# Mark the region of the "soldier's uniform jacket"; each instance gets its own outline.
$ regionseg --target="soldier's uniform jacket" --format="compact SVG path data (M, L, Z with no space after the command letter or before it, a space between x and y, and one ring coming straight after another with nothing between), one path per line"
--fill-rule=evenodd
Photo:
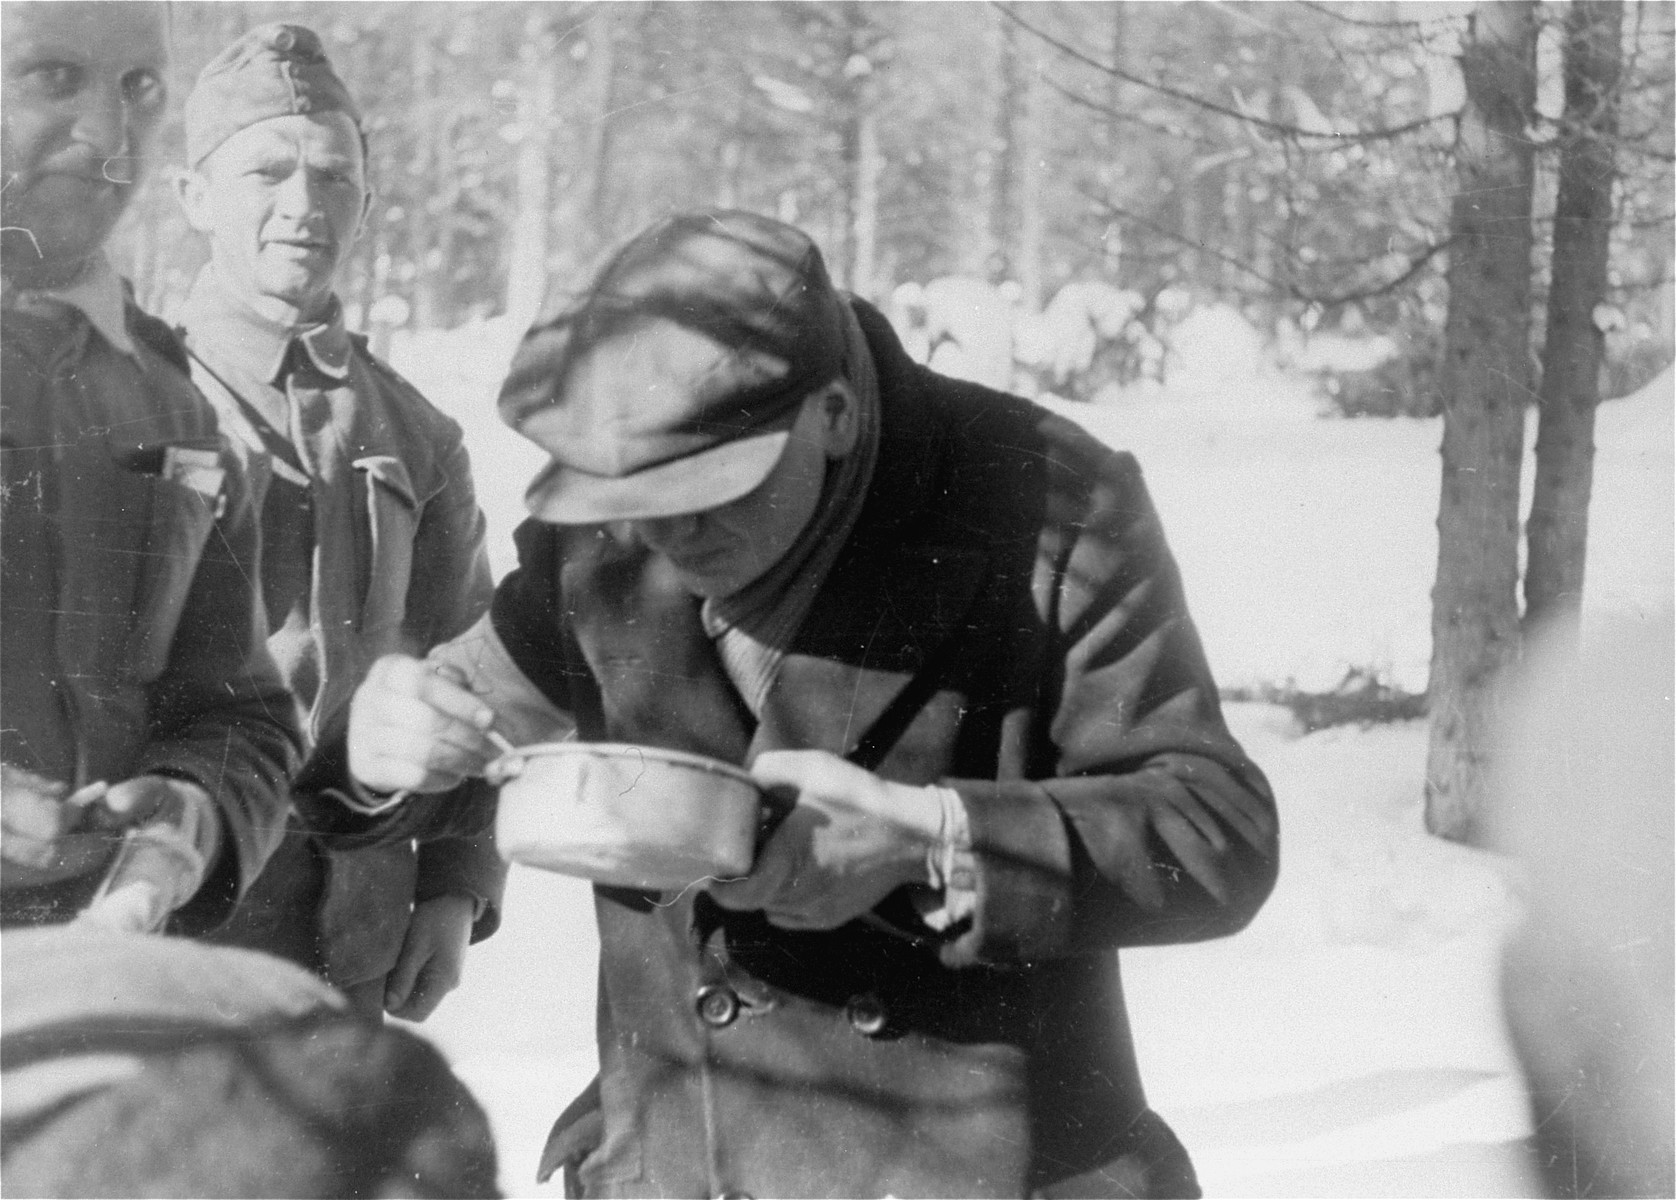
M190 780L208 791L225 821L219 862L194 898L173 916L171 929L195 934L220 923L269 858L283 825L286 776L297 766L298 742L287 694L264 644L267 628L252 587L259 541L254 507L240 466L219 435L214 414L188 381L184 352L167 327L125 304L122 317L133 353L115 347L74 304L13 292L0 315L0 438L4 448L3 565L0 623L4 670L0 742L6 762L71 787L153 773ZM7 924L65 920L90 898L101 872L66 884L4 889Z
M195 284L182 318L194 376L247 465L264 526L263 582L273 630L269 645L293 694L310 751L296 799L305 809L323 785L341 785L341 746L353 692L378 656L395 652L418 655L465 629L483 613L492 590L480 514L459 427L368 350L365 339L347 332L335 304L332 319L301 338L265 321L219 287L208 267ZM302 833L294 820L292 832L249 901L277 911L239 915L228 929L229 939L303 960L346 989L383 980L401 950L412 903L454 892L479 903L472 939L487 937L498 924L505 869L488 837L454 837L448 829L416 830L419 844L407 839L369 848L331 849ZM276 428L263 414L298 414L283 378L289 373L309 384L320 419Z
M940 935L925 927L900 892L866 918L829 932L790 932L715 905L701 889L665 896L596 889L601 951L598 1014L601 1077L556 1128L545 1167L569 1161L585 1195L964 1196L1197 1194L1191 1164L1166 1125L1146 1104L1124 1011L1117 948L1219 937L1243 927L1270 891L1277 868L1276 816L1267 783L1228 733L1170 553L1135 462L1029 402L937 376L911 362L880 315L856 302L880 381L883 440L865 509L794 640L757 721L738 697L700 620L699 603L625 527L560 527L529 521L519 531L520 568L496 592L492 624L519 671L576 721L582 739L646 743L747 763L767 749L820 748L845 756L890 780L956 788L968 811L975 852L976 914Z

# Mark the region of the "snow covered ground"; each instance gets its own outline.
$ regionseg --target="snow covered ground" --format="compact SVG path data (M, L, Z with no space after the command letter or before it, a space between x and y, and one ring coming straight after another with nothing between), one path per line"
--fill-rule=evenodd
M1216 944L1126 952L1124 982L1150 1099L1192 1150L1207 1194L1226 1196L1512 1196L1533 1194L1517 1145L1529 1126L1495 1002L1495 959L1501 935L1517 911L1515 880L1501 859L1425 836L1419 815L1426 732L1422 722L1301 735L1282 708L1233 704L1229 716L1280 797L1284 869L1275 894L1247 932ZM1423 689L1429 651L1429 592L1435 567L1440 421L1318 420L1302 384L1247 363L1223 362L1160 393L1062 409L1141 461L1181 567L1213 666L1224 685L1286 681L1329 688L1352 666L1378 667L1403 687ZM422 1030L443 1047L490 1112L501 1148L504 1186L514 1195L559 1195L556 1184L534 1188L534 1167L550 1121L593 1074L593 977L598 953L587 889L573 880L515 868L500 934L471 953L465 982ZM1600 410L1586 610L1655 611L1673 595L1672 378L1668 372L1642 392ZM493 325L396 345L395 364L466 426L498 570L511 565L510 530L519 518L522 488L542 459L494 420L493 392L513 340Z

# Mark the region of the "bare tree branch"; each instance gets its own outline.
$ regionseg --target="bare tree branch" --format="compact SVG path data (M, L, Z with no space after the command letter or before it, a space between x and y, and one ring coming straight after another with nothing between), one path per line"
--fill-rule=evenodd
M1107 214L1135 224L1179 244L1207 254L1265 285L1276 294L1329 309L1376 298L1400 289L1424 270L1430 262L1449 247L1449 240L1428 244L1410 258L1405 267L1392 278L1370 286L1336 293L1315 293L1289 280L1278 279L1260 270L1248 262L1215 246L1195 242L1178 232L1103 198L1083 191L1083 195Z
M1412 30L1451 21L1456 21L1460 18L1454 13L1425 19L1403 19L1371 20L1352 17L1316 0L1297 0L1300 6L1341 23L1361 28L1388 30Z
M1453 113L1417 119L1394 127L1354 132L1316 131L1243 112L1157 81L1145 79L1128 72L1113 64L1103 63L1026 21L1003 0L991 0L992 4L1006 17L1049 46L1076 61L1129 83L1181 102L1271 133L1279 137L1293 140L1314 139L1338 145L1354 144L1399 138L1451 118Z
M1102 102L1083 95L1053 79L1043 79L1047 86L1070 102L1113 120L1134 125L1173 139L1206 146L1223 147L1226 143L1222 140L1208 136L1193 129L1156 122L1129 111L1112 107Z

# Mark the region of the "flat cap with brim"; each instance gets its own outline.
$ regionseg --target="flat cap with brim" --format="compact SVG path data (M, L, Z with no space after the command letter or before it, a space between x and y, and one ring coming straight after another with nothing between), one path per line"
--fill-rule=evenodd
M346 86L334 71L317 34L303 25L274 22L251 29L214 57L203 69L183 109L188 164L195 168L227 138L249 126L274 117L342 111L360 128L360 114Z
M802 400L842 371L845 340L844 298L833 288L818 249L805 234L783 223L747 212L714 210L667 217L629 242L603 267L589 289L555 316L536 322L519 347L499 399L505 422L544 448L554 459L527 490L529 512L554 524L583 524L670 516L710 509L744 496L767 479L784 449Z

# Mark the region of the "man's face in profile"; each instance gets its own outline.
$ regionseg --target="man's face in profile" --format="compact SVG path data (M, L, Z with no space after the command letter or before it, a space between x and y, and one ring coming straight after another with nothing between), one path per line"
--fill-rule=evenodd
M0 165L5 173L0 212L5 229L0 241L0 260L9 279L24 286L61 286L73 281L109 235L139 181L148 146L164 109L166 53L161 6L147 3L5 3L0 24Z

